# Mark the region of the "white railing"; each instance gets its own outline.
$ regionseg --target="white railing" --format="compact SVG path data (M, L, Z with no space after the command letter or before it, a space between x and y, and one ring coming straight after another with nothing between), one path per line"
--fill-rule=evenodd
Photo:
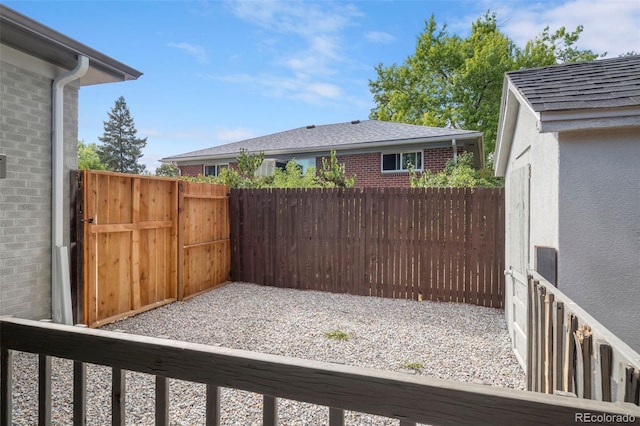
M124 370L150 374L156 377L155 415L157 425L169 424L168 408L170 404L167 379L171 378L207 384L206 425L220 425L220 387L235 388L264 395L263 422L266 426L278 423L278 397L330 407L330 426L344 425L344 411L349 410L399 419L402 426L414 425L418 422L430 424L557 425L575 425L576 413L634 417L640 421L640 408L631 404L594 401L486 386L306 360L148 337L3 317L0 321L1 378L0 395L0 424L12 424L12 353L18 351L39 354L39 398L38 405L40 424L49 424L51 413L51 357L74 360L73 425L84 425L86 416L86 362L112 367L112 420L114 425L125 424L124 400L126 389L124 378Z
M529 270L528 275L527 361L528 390L549 393L560 393L586 399L593 399L601 401L628 402L640 405L640 355L631 348L564 294L535 271Z

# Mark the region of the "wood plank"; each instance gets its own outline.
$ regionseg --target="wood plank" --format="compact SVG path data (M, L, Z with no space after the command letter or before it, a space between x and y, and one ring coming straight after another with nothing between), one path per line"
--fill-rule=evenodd
M586 399L592 399L592 362L591 358L592 352L592 334L590 328L584 324L576 331L575 335L579 342L581 351L578 351L578 358L582 360L582 381L583 388L582 393L582 397Z
M206 426L220 426L220 388L213 384L206 384Z
M567 325L564 349L564 360L563 375L564 391L567 392L577 393L575 385L576 368L576 347L574 338L574 334L577 330L578 326L578 320L575 315L571 314Z
M344 410L330 407L329 410L329 426L344 426L345 424L344 414Z
M478 424L487 423L499 425L527 424L575 425L575 413L585 411L592 413L630 414L640 418L640 407L576 399L431 378L357 367L290 358L142 336L115 333L103 330L77 329L57 324L48 324L19 319L1 319L0 332L3 349L47 354L51 356L110 366L117 365L118 369L154 374L158 364L162 365L167 377L240 389L280 398L292 399L326 406L431 424Z
M263 426L276 426L278 423L278 413L277 398L267 395L263 395Z
M161 376L155 376L155 422L156 426L165 426L169 425L169 387L168 378Z
M536 356L536 352L534 346L536 341L535 332L537 330L536 317L536 302L534 281L532 277L528 275L527 282L527 323L526 328L527 349L526 368L527 390L530 391L535 391L534 366L537 362L535 358Z
M610 345L603 342L598 345L598 349L600 358L600 368L602 401L612 402L611 374L612 372L612 349Z
M112 391L111 396L112 410L112 426L121 426L125 425L125 406L126 394L125 371L120 368L112 367Z
M86 364L79 361L73 361L73 422L74 426L82 426L86 425L86 405L87 401L86 386Z
M554 389L553 362L553 342L554 344L553 335L553 309L554 295L547 293L544 299L544 354L543 352L544 360L544 389L545 393L553 393Z
M134 227L131 238L131 279L130 283L131 289L131 307L134 309L139 309L141 305L140 296L140 231L138 225L141 219L140 214L141 182L141 178L132 178L132 220Z
M565 316L564 311L564 302L556 301L554 305L554 318L553 337L554 341L553 354L554 388L554 390L563 390L563 359L564 349L563 345L564 339L563 331L565 326L564 321Z
M51 424L51 375L51 357L40 353L39 358L38 367L38 424L41 426L47 426Z
M537 339L536 344L536 358L537 362L536 367L536 391L545 392L544 381L544 338L545 334L544 299L546 292L544 287L539 286L537 279L534 283L536 287L537 308L536 317L537 315L536 321L537 325L536 336Z

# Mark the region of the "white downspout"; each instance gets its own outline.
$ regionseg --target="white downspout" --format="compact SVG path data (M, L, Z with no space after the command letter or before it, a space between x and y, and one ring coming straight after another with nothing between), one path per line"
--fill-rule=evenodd
M453 158L454 164L457 164L457 142L455 138L452 139Z
M52 318L54 322L72 325L73 321L72 311L68 247L64 246L64 212L63 208L64 180L64 87L70 82L80 78L85 75L89 67L89 59L85 56L79 56L76 68L55 78L52 87L52 221L52 274L51 278L52 292Z

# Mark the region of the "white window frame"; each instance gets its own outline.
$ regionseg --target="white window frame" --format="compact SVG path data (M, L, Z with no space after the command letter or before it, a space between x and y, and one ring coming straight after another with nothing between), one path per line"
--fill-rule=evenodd
M215 177L219 176L221 170L225 168L229 168L229 163L217 163L219 164L215 164L203 165L203 175L206 176L215 176ZM207 168L214 168L215 172L214 174L207 174Z
M381 173L407 173L408 171L403 160L403 156L407 154L415 154L421 156L421 167L414 167L414 171L422 171L424 166L424 150L417 150L415 151L394 151L382 152L380 158L380 167ZM400 169L388 170L384 170L384 155L400 155Z

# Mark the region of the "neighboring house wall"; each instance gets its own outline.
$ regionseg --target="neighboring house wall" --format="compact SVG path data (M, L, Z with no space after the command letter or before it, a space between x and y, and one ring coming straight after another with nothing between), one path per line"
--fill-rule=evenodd
M520 107L518 112L511 151L509 155L507 177L505 181L505 190L507 229L505 248L505 264L507 269L513 268L522 275L526 276L526 269L534 267L534 246L543 246L558 247L558 225L557 220L558 198L557 178L558 174L558 145L554 134L539 134L536 129L536 119L528 109ZM506 296L505 311L508 327L516 355L524 367L526 360L526 284L512 276L507 278L505 292ZM527 183L513 178L521 168L525 168L524 173L530 173L529 184L529 191L521 186ZM512 223L521 217L512 210L519 208L519 203L524 203L523 223ZM528 201L524 199L528 193Z
M55 71L50 65L2 46L2 61L0 65L0 109L0 153L7 155L7 179L0 179L0 314L35 319L51 317L51 101L51 89ZM77 168L77 115L78 89L69 84L65 89L65 134L65 205L69 206L69 170ZM69 208L65 208L64 224L69 224ZM69 244L68 226L65 232L65 244Z
M195 177L203 173L204 168L203 164L199 164L195 165L190 165L178 166L180 173L181 176L191 176Z
M638 127L621 129L593 130L560 134L559 217L559 256L558 271L559 287L562 291L635 350L640 352L640 307L640 280L638 270L640 259L640 180L637 170L640 163L640 133Z
M337 154L338 163L345 164L345 171L347 176L356 175L356 187L406 187L410 186L410 180L407 172L382 172L381 169L381 152L350 154ZM436 173L443 170L446 162L453 157L451 148L447 147L440 148L424 149L423 154L424 168ZM204 164L197 164L195 165L182 165L178 166L182 176L196 176L203 173ZM322 168L322 156L316 157L316 169ZM464 152L463 146L457 149L459 154ZM229 163L232 168L235 163Z

